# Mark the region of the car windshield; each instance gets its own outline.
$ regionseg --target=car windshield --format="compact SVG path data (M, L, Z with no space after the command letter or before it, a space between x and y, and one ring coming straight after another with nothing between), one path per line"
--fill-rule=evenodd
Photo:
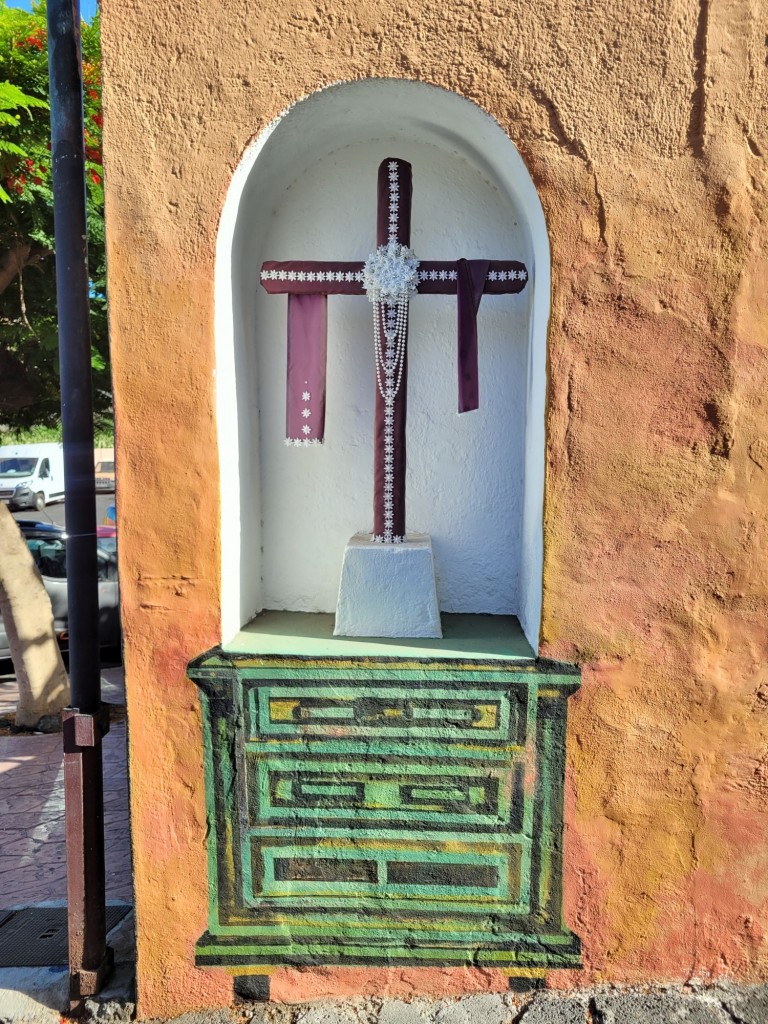
M40 573L46 577L56 579L66 579L66 543L63 535L48 537L27 537L27 543ZM97 555L98 579L104 581L117 581L117 540L113 537L101 538L97 538Z
M0 460L0 476L13 477L18 477L31 475L34 471L38 460L35 458L5 458Z
M56 579L66 579L66 548L63 536L41 538L27 537L27 544L32 554L39 571L43 576Z
M101 462L96 465L96 473L114 473L114 462Z

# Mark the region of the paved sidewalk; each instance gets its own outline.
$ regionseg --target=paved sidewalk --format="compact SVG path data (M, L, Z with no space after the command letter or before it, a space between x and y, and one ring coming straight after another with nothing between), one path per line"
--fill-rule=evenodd
M65 847L62 734L22 734L0 735L0 910L43 904L63 905L66 901L66 851ZM122 667L102 670L102 692L104 701L112 706L110 731L103 740L105 823L106 890L108 901L133 903L132 895L124 695ZM0 1020L16 1024L58 1024L68 1003L68 967L42 968L0 968ZM108 938L115 951L117 964L115 972L102 997L119 1000L114 1005L115 1021L131 1018L134 944L132 912ZM14 676L0 676L0 720L11 721L19 693Z
M66 858L65 851L62 736L58 734L28 734L0 736L0 909L66 899ZM117 716L103 742L104 772L106 879L107 898L132 903L126 748L126 724L121 706L123 702L122 669L108 669L103 672L105 701L116 705ZM6 679L0 686L0 714L8 714L16 704L16 681Z

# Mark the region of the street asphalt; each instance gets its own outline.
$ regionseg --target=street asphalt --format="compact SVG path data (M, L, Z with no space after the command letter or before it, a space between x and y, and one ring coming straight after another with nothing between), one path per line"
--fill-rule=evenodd
M30 520L38 522L51 523L61 526L65 526L65 502L48 505L42 512L31 509L24 510L12 513L16 520ZM97 494L96 499L97 524L103 524L108 507L115 504L115 493Z

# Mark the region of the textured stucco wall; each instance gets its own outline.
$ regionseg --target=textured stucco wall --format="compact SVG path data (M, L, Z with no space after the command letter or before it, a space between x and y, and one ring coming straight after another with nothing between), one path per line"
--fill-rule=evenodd
M474 100L495 117L523 153L547 214L553 256L542 654L581 661L585 685L570 702L565 917L584 942L584 971L550 976L550 985L728 976L751 981L768 978L768 853L768 723L766 509L768 491L768 286L766 12L758 0L586 4L573 0L543 0L539 3L297 0L262 4L103 0L105 135L111 317L118 439L121 578L125 628L139 956L139 1006L144 1017L228 1002L232 989L227 975L193 968L193 945L206 919L205 820L198 699L184 672L188 659L218 641L219 551L213 373L213 282L217 222L231 174L248 142L289 104L326 83L370 76L413 78L435 83ZM275 998L309 998L324 993L435 994L504 987L491 972L349 970L274 975Z

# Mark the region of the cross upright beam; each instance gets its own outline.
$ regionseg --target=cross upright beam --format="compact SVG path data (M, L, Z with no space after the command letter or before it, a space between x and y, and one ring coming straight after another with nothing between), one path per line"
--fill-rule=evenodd
M405 345L396 371L402 376L381 379L379 361L377 365L377 386L375 392L374 431L374 508L373 537L385 543L404 541L406 536L405 501L407 382L407 345ZM412 184L411 167L405 160L393 159L383 161L378 170L377 209L377 247L385 246L392 241L410 248ZM374 323L376 347L386 360L395 361L395 344L385 336L384 324L376 316ZM396 323L397 307L387 306L385 315L390 326Z

